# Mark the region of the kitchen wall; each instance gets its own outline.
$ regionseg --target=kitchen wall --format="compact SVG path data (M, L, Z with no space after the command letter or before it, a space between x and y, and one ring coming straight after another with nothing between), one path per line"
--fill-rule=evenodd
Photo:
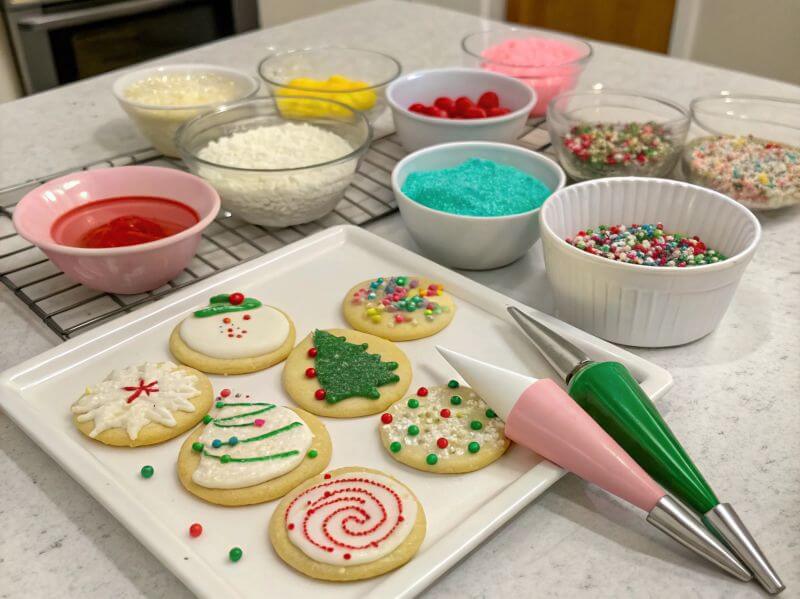
M800 84L800 0L678 0L673 27L670 54L689 59L758 75ZM744 90L754 93L758 90Z
M14 99L21 94L21 90L19 80L14 62L12 56L4 23L0 20L0 103Z

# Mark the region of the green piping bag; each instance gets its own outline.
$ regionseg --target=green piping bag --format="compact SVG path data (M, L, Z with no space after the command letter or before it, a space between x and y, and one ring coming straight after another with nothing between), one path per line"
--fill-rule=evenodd
M617 362L594 362L571 343L543 324L541 319L525 313L514 307L508 307L509 313L568 386L568 393L642 468L667 490L700 513L706 526L720 537L753 573L755 577L768 592L774 594L781 592L785 587L757 544L729 504L720 503L712 489L668 426L654 405L625 366Z

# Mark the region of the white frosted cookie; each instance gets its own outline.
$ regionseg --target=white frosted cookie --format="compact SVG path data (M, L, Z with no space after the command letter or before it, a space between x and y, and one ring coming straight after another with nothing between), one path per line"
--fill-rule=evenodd
M204 426L198 427L182 446L178 462L178 472L181 482L188 491L209 502L229 506L247 505L271 500L280 497L306 479L319 473L327 467L331 453L331 443L326 429L316 417L302 410L292 409L256 399L247 394L222 389L211 412L204 417Z
M443 285L421 277L401 275L380 277L360 283L349 290L343 301L343 312L345 319L354 329L394 341L408 341L433 335L443 329L452 321L455 311L455 303L452 296L444 290Z
M209 306L196 311L176 326L170 338L170 350L179 361L204 372L215 374L243 374L267 368L285 359L294 344L295 332L292 320L283 312L274 307L263 305L258 299L246 297L240 293L212 296Z
M176 365L170 362L148 362L112 371L105 379L86 388L82 396L70 406L74 422L80 432L91 438L108 445L133 447L159 443L179 435L198 423L211 406L213 395L211 383L205 375L191 368Z
M283 372L282 381L285 389L291 398L304 409L317 415L338 418L348 418L364 416L381 412L404 394L408 388L411 378L411 366L405 354L392 342L365 333L343 329L315 330L301 341L288 357Z
M319 579L335 581L350 581L374 577L399 567L409 561L418 550L424 538L426 527L425 511L409 488L396 479L380 471L357 467L348 467L335 470L305 482L285 496L273 513L269 527L270 539L277 554L288 564L305 575Z
M461 386L455 381L451 381L448 385L417 389L417 394L407 400L394 403L380 418L380 434L383 445L395 460L420 470L438 473L464 473L480 469L498 459L508 448L509 442L504 433L504 424L480 397L470 388Z

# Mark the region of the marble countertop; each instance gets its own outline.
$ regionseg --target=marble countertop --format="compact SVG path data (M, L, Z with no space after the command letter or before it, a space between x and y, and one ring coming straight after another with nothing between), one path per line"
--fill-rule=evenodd
M680 348L634 351L671 371L676 384L659 405L673 429L723 500L733 503L788 585L784 596L800 596L800 335L800 266L783 245L797 239L800 209L758 215L764 228L763 241L719 330L699 341ZM755 584L742 584L713 569L647 525L639 513L573 476L567 476L432 586L425 597L756 597L763 594ZM190 597L189 591L51 459L0 412L0 597ZM324 43L350 44L382 50L400 59L406 72L423 67L461 64L460 38L483 25L479 18L418 4L380 0L230 39L166 58L161 62L204 61L253 70L270 47L285 48ZM114 100L109 87L116 74L108 74L0 106L0 187L147 146ZM800 88L767 79L596 42L595 55L581 79L582 88L594 84L643 90L686 104L695 96L726 90L800 98ZM59 343L57 338L11 293L1 288L0 371ZM538 243L525 258L504 269L468 275L528 304L551 312L553 307ZM397 214L374 223L368 228L404 246L415 248Z

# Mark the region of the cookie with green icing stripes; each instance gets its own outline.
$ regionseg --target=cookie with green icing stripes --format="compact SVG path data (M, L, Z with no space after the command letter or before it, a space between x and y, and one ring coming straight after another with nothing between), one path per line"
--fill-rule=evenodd
M381 412L405 393L411 381L411 366L406 356L393 342L365 333L343 329L318 330L312 332L294 348L287 359L282 378L284 387L291 398L303 409L321 416L346 418L363 416Z
M306 479L319 473L327 466L331 453L331 442L324 425L314 416L302 410L289 408L255 398L245 393L223 389L216 398L213 408L203 419L203 424L190 435L181 448L178 463L179 478L186 489L200 498L215 504L235 506L265 502L282 496Z

